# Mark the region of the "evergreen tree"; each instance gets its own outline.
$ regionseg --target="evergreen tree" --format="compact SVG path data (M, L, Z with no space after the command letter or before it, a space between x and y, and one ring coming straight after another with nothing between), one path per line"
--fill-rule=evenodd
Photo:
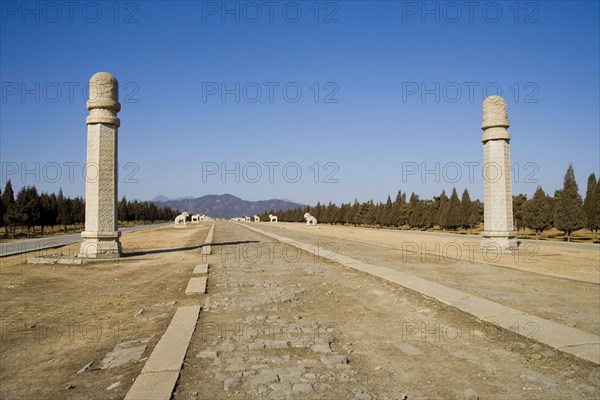
M383 207L382 224L382 225L387 226L393 225L392 224L391 220L393 209L393 203L389 194L387 198L385 206Z
M572 164L570 164L565 175L563 183L563 189L556 192L556 203L554 215L554 221L556 228L564 232L567 237L567 241L570 241L570 236L574 231L583 227L585 223L581 197L579 194Z
M598 216L600 204L598 203L597 194L598 190L597 190L596 186L600 185L600 180L596 183L596 178L593 172L588 178L586 193L586 196L583 205L583 210L585 215L585 219L586 225L594 234L594 240L595 238L599 227L598 220Z
M537 240L539 233L551 227L552 204L548 197L540 186L538 186L532 198L524 203L522 209L523 225L535 231Z
M472 201L472 207L471 214L469 218L469 226L472 230L474 228L473 227L477 226L483 223L484 213L484 207L482 202L478 200L474 200L476 201Z
M421 205L421 201L419 200L419 196L413 192L410 197L408 205L408 225L411 227L415 227L419 228L423 226L423 209Z
M4 208L4 217L5 235L9 234L8 233L8 229L10 228L12 233L13 239L15 235L15 226L18 222L18 218L16 214L14 193L12 187L10 178L5 185L5 189L2 195L2 201Z
M453 188L451 196L449 200L444 207L441 215L440 224L443 228L452 230L456 230L461 224L461 205L455 188Z
M439 197L435 199L437 204L437 209L434 224L443 227L442 218L442 213L444 212L446 205L448 201L448 198L445 192L445 190L443 190Z
M44 236L44 227L47 226L51 227L51 230L53 234L53 227L56 223L57 217L57 205L56 196L53 194L42 193L40 196L40 215L41 235Z
M30 187L24 186L18 193L15 203L16 214L21 224L27 226L28 236L31 234L31 228L39 223L40 219L40 199L35 186Z
M2 192L0 189L0 228L4 226L4 220L5 210L4 203L2 197ZM6 235L6 232L5 233Z
M523 220L522 206L527 200L527 196L523 194L519 194L513 197L513 220L515 227L517 231L524 225Z
M472 220L472 216L473 208L469 193L466 187L462 194L461 199L461 206L460 217L461 221L460 225L465 229L468 229L471 225L470 221Z
M595 226L597 227L595 232L595 236L597 236L598 228L600 228L600 176L595 186L595 190L594 192L596 207L596 221Z
M130 221L131 216L130 215L128 202L125 196L124 195L120 201L119 200L118 207L118 219L121 221Z
M436 202L431 200L426 200L423 205L423 226L427 228L434 228L437 214L437 206Z
M68 231L67 230L67 226L69 223L69 210L66 199L65 199L61 188L59 191L57 198L57 222L59 225L63 225L64 232Z

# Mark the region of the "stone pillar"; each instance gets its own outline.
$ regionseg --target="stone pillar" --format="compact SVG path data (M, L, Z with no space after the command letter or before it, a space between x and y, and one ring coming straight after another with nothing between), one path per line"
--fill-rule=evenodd
M504 99L499 96L490 96L483 101L483 120L480 128L484 131L482 138L484 149L484 229L482 233L482 240L481 247L490 250L502 251L514 247L516 243L516 232L514 231L513 218L512 181L510 158L510 149L509 145L510 135L507 129L510 125L507 115L507 108Z
M80 257L101 259L119 257L122 251L119 239L117 208L118 164L118 127L121 125L116 113L120 111L120 104L118 100L118 82L111 74L104 72L99 72L90 79L90 97L86 104L90 114L86 120L88 127L87 142L85 230L81 233L83 240L79 255Z

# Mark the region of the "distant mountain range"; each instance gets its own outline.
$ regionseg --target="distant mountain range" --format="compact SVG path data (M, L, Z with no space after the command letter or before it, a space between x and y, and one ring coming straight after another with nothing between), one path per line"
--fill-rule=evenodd
M220 195L206 195L198 198L188 197L184 197L172 199L162 195L157 196L151 201L160 206L166 206L193 214L203 214L215 218L229 218L241 216L251 216L270 211L286 210L305 206L301 204L285 200L274 199L257 201L247 201L230 194L224 194Z

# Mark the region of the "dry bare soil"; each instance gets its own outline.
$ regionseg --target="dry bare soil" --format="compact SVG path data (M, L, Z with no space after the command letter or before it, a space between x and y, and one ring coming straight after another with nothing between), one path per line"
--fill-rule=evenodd
M211 224L188 225L188 229L161 228L122 235L125 248L136 248L136 253L118 260L84 265L27 265L21 256L0 259L0 399L122 399L166 328L177 306L203 305L173 397L177 400L270 398L315 399L465 399L595 399L600 397L600 367L482 322L455 309L401 287L308 254L231 223L218 220L213 239L213 255L201 256L200 248ZM499 292L508 293L497 301L531 304L531 312L539 316L540 307L548 308L546 316L596 333L597 309L589 305L599 291L595 284L526 272L478 261L436 263L399 249L377 230L348 232L305 229L301 224L260 224L267 229L307 242L329 242L339 253L424 277L490 297ZM184 291L196 263L210 263L207 295L185 296ZM595 255L581 255L580 269L594 269ZM111 356L116 348L132 359L119 365ZM554 262L540 272L565 273ZM566 301L567 307L580 313L567 322L568 311L559 308ZM66 253L77 251L74 247L60 249ZM92 361L91 366L81 373L77 372Z

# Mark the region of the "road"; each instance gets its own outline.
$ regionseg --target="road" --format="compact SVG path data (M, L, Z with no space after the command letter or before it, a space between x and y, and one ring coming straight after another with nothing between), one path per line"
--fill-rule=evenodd
M39 238L26 239L5 243L0 243L0 258L34 251L63 246L81 241L81 236L80 232L75 234L62 235ZM140 231L154 228L168 224L173 224L170 222L163 223L120 228L123 233Z

